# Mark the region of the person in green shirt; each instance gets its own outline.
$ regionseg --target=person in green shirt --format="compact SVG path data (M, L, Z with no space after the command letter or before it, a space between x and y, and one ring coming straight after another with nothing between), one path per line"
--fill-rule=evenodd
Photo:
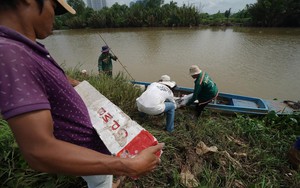
M192 65L189 70L189 73L195 81L194 82L194 91L193 95L188 101L185 106L188 106L192 104L197 100L199 101L196 105L196 118L200 117L201 114L206 105L218 96L218 90L217 85L216 85L208 74L200 69L197 65Z
M110 48L107 46L103 46L102 49L101 54L98 59L98 68L99 74L103 73L108 75L108 76L112 77L112 70L113 66L112 64L112 60L116 61L118 58L110 53L109 52Z

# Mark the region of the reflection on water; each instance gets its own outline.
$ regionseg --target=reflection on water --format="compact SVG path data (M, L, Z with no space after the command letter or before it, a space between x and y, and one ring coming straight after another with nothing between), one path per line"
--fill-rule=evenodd
M222 92L239 94L271 99L275 98L282 99L299 100L300 86L299 82L300 76L300 29L278 28L180 28L173 29L168 28L136 28L132 29L117 29L83 30L54 31L54 34L41 42L46 45L52 55L60 64L64 63L69 67L79 66L82 69L86 69L93 73L97 73L97 60L101 50L101 46L107 44L112 48L112 52L118 57L121 63L117 62L114 63L114 73L121 71L125 72L123 66L125 66L127 70L135 80L152 82L158 80L162 74L168 74L181 86L193 87L193 80L188 74L188 69L190 65L195 64L199 65L203 70L208 72L215 81Z

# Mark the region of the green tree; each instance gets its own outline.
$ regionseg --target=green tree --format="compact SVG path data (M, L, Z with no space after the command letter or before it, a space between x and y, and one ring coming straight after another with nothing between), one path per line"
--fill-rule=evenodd
M143 5L140 3L134 3L130 8L127 14L127 22L129 27L138 27L143 26L144 20L143 22L145 11Z
M128 6L124 5L120 5L117 3L116 3L110 8L110 12L109 13L112 18L111 21L112 26L115 27L125 27L127 24L127 18L126 20L128 10L129 10Z
M92 28L105 28L106 26L106 17L104 13L100 11L97 11L93 12L87 21L88 26Z
M299 27L300 25L300 1L298 0L286 0L286 10L284 22L282 26L297 27Z
M250 5L249 10L250 15L252 19L254 25L271 27L286 26L299 26L300 24L300 4L299 0L257 0L257 3Z
M68 4L74 8L75 11L76 9L76 13L77 15L81 15L84 11L86 6L84 2L82 1L84 0L68 0Z
M169 4L166 4L161 7L162 17L162 22L163 26L177 26L179 24L180 20L178 16L178 13L179 9L176 2L171 1Z
M232 14L231 19L232 17L232 19L235 24L244 25L250 25L251 19L249 12L249 6L248 3L244 9L239 11L239 12Z
M178 11L178 16L180 20L179 26L194 26L199 24L200 20L200 16L197 9L193 6L189 6L183 5L183 7L180 7Z
M94 10L92 8L88 7L86 7L82 15L82 18L87 21L92 15L94 12Z
M145 7L149 8L147 9L159 8L164 2L164 0L144 0L144 3Z
M228 20L231 14L231 7L230 9L225 11L224 15L227 19Z

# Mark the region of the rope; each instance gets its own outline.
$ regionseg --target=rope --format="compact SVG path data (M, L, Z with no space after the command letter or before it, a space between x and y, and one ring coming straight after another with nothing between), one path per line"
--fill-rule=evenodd
M117 60L121 65L123 68L131 78L134 82L135 80L127 70L125 66L123 65L119 59L119 57ZM109 46L103 38L99 32L98 34L105 44L105 45ZM113 49L110 49L111 53L115 56L116 56L112 50Z

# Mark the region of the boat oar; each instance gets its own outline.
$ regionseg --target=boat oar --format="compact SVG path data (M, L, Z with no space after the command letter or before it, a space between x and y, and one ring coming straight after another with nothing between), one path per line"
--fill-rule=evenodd
M131 78L134 82L135 80L127 70L125 66L123 65L119 59L119 57L117 60L121 65L123 68ZM109 46L103 38L99 32L98 34L105 44L105 45ZM116 56L112 50L110 48L110 50L114 56Z

